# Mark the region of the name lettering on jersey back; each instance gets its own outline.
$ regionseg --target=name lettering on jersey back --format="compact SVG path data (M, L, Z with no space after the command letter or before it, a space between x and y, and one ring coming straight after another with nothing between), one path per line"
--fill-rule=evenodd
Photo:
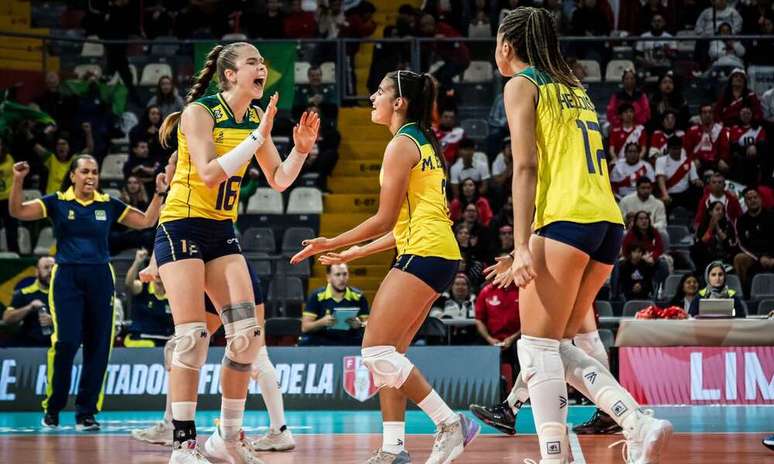
M441 161L435 156L429 156L421 160L422 165L421 168L422 171L428 170L440 169L443 167Z
M593 103L587 95L575 94L575 98L573 98L573 94L569 92L561 92L559 95L558 101L561 107L569 109L575 108L584 109L582 110L596 111Z

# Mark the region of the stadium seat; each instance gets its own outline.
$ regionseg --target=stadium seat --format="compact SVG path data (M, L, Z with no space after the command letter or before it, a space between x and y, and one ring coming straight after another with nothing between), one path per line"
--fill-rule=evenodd
M594 302L595 308L600 318L601 317L614 317L614 314L612 306L609 301L598 300Z
M468 30L468 37L473 38L492 38L491 24L474 24L470 23Z
M267 318L265 322L265 331L267 337L300 337L302 332L301 329L302 323L300 318L292 317L273 317L271 318Z
M290 227L285 231L282 242L282 253L295 253L301 250L302 248L301 242L305 240L315 238L316 234L311 228L305 227Z
M21 257L18 253L6 251L0 251L0 259L17 259Z
M242 249L246 252L257 252L274 253L276 250L276 243L274 234L272 229L264 227L250 227L242 235L241 243Z
M586 76L584 82L602 82L602 77L600 65L596 60L578 60L579 64L584 68L586 72Z
M133 85L137 85L138 81L138 74L137 67L133 64L129 64L129 69L132 76L132 83Z
M323 210L322 194L319 189L311 187L297 187L290 192L286 214L321 214Z
M662 289L661 299L666 300L670 300L676 295L679 288L679 284L683 277L683 274L672 274L667 277L664 283L663 290Z
M598 332L601 340L606 350L610 350L610 349L615 343L615 338L612 330L608 329L599 329Z
M300 309L305 300L303 284L300 278L296 277L278 277L273 278L269 284L267 295L267 303L273 308L281 308L281 311L274 311L275 315L278 313L285 316L289 315L288 307L297 308L300 316Z
M229 42L246 41L248 40L248 38L245 34L241 33L228 33L224 35L223 35L221 39L223 41Z
M259 257L255 258L250 257L248 260L256 276L263 280L271 277L273 273L270 261Z
M463 74L462 81L468 83L476 83L491 82L493 78L493 65L488 61L472 61Z
M334 84L336 81L336 67L335 62L324 62L320 65L320 69L322 74L321 82L325 84Z
M448 344L449 341L448 336L448 327L439 318L430 316L426 318L415 337L418 338L430 338L434 339L431 343L428 339L428 344Z
M647 307L656 304L650 300L629 300L624 304L622 312L623 317L634 317L638 311Z
M160 43L163 42L175 42L180 40L173 36L159 36L154 39L154 42L151 46L151 55L160 56L174 56L178 53L179 47L177 44L171 43Z
M283 214L284 208L283 198L281 193L267 187L257 188L254 195L250 197L248 203L246 211L247 214Z
M23 201L30 201L36 199L42 198L42 195L40 191L36 189L24 189L23 192Z
M56 243L53 234L53 229L50 227L45 227L40 231L37 242L33 252L37 256L47 256L50 254L52 246Z
M605 78L606 82L620 82L621 79L625 70L630 69L634 69L634 63L629 60L611 60L608 64L606 69Z
M756 314L766 316L772 311L774 311L774 299L766 299L759 302L757 309Z
M288 259L279 259L277 262L275 275L280 276L293 276L303 278L309 278L311 274L311 270L309 260L305 260L296 265L291 265Z
M774 298L774 273L761 273L763 274L758 274L753 277L751 285L751 300L758 300Z
M688 56L693 54L695 50L696 42L694 41L682 40L677 42L677 51L681 54ZM694 36L696 34L695 30L682 30L676 32L676 37Z
M31 239L29 230L25 227L19 226L17 230L17 241L19 249L19 253L23 255L29 255L31 252ZM2 228L0 231L0 251L8 251L8 247L6 229Z
M740 299L744 299L745 296L741 282L738 275L734 274L726 274L726 285L731 289L736 291L737 295Z
M749 87L760 96L766 91L774 86L774 66L750 66L747 71L748 75Z
M486 139L488 135L488 124L486 120L480 119L466 119L461 121L461 126L465 132L465 136L473 140L482 141Z
M95 74L98 78L102 76L102 69L100 65L96 64L81 64L74 67L73 71L76 75L78 79L84 79L86 74L89 73Z
M668 225L666 229L671 247L684 248L690 247L693 243L693 237L687 226L681 225Z
M100 177L105 180L124 180L123 170L124 165L128 160L128 154L108 154L102 162Z
M171 66L166 63L149 63L143 68L140 80L139 85L144 86L153 87L157 86L159 79L164 76L172 76L173 72Z
M100 58L104 56L104 48L103 44L99 43L88 42L84 42L81 51L81 57L88 58ZM99 37L95 35L91 35L86 38L89 39L99 40Z
M671 246L671 241L670 237L667 232L661 229L656 229L657 233L659 233L661 237L663 245L664 250L669 250Z
M309 62L297 61L295 64L295 85L305 85L309 83L308 76L308 71L311 66Z
M689 250L685 249L672 249L669 254L674 258L674 265L675 271L680 272L696 272L696 266L690 255Z
M106 194L112 197L120 199L122 193L121 190L114 188L101 188L102 193Z

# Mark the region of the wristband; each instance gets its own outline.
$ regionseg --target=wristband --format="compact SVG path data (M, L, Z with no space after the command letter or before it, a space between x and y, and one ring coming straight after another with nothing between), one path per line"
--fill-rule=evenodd
M227 176L230 177L237 173L255 154L255 152L264 144L264 137L259 133L260 127L251 133L236 147L216 159Z

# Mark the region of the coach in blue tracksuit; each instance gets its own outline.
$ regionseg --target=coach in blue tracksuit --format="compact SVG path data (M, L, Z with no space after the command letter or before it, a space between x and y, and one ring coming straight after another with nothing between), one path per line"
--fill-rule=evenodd
M22 182L29 171L26 161L14 164L14 181L9 202L10 213L17 219L31 221L47 218L51 220L57 242L56 264L52 272L48 302L54 325L48 359L48 382L46 398L43 403L45 414L42 424L46 427L56 427L60 424L58 415L67 402L74 356L83 343L83 365L76 402L76 431L100 430L94 416L101 409L103 396L102 389L113 338L113 318L114 276L109 262L108 239L110 227L117 222L134 229L152 228L158 218L161 199L167 187L162 173L156 180L157 194L144 213L98 191L99 169L97 161L89 155L79 155L73 159L60 191L36 200L23 202Z

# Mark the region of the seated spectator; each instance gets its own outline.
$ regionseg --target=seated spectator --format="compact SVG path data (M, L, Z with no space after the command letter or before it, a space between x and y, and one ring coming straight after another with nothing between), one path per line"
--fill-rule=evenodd
M688 273L683 275L678 285L676 293L669 302L669 306L676 306L688 312L689 312L692 303L698 294L699 288L699 281L697 277L694 273Z
M30 285L19 289L14 292L10 304L2 314L2 321L9 326L17 326L18 330L11 344L15 346L43 347L50 346L50 339L53 323L48 304L48 295L52 270L55 262L53 257L46 256L38 259L35 271L37 279Z
M75 118L72 116L76 114L77 108L77 101L76 97L63 91L58 73L50 70L45 77L45 91L36 101L40 110L46 113L55 120L59 129L71 132L77 129Z
M290 38L299 39L316 37L317 33L317 23L314 14L303 10L301 0L291 0L289 12L282 20L282 29L285 37Z
M707 207L703 218L697 229L695 237L696 241L691 250L691 256L698 269L713 261L719 260L731 263L737 251L737 242L735 229L732 222L727 218L725 205L721 202L715 200Z
M674 72L670 70L660 76L656 90L650 98L651 120L648 127L654 128L658 127L663 120L665 114L669 111L675 112L677 117L676 128L683 129L688 127L690 115L688 104L681 91L676 81L676 77Z
M667 18L670 17L670 12L667 8L667 2L663 2L663 0L646 0L642 5L638 14L639 20L639 28L636 32L640 33L647 30L653 26L653 23L657 17L662 20L661 30L670 29L667 25Z
M331 39L338 38L340 29L347 26L346 18L342 6L342 0L328 0L327 5L321 2L320 3L317 15L317 19L319 34L322 38L326 38Z
M653 277L655 270L654 264L643 259L644 251L640 244L635 244L630 247L619 267L618 287L616 294L623 295L626 300L635 299L642 299L646 300L651 298L653 291Z
M726 284L726 271L724 263L719 260L714 261L707 265L705 272L705 277L706 287L700 290L695 298L692 300L689 311L689 316L696 317L699 315L699 302L703 299L734 299L734 318L746 318L746 313L742 302L734 289L729 288Z
M142 211L146 210L149 203L148 196L143 184L138 177L134 175L131 175L127 177L121 190L121 194L120 199L129 206L132 206Z
M763 21L772 17L773 11L771 0L747 0L740 2L736 2L736 7L740 14L743 20L742 34L749 35L756 34L758 31L756 26L760 25Z
M133 249L152 249L154 245L155 233L155 228L150 228L142 230L135 230L117 222L111 229L109 235L109 243L111 256L117 254L124 250ZM121 200L128 205L144 211L147 207L149 203L147 192L144 186L137 176L131 175L126 179L121 190Z
M749 293L752 278L757 274L763 272L774 272L774 211L763 209L760 195L756 189L748 188L742 193L748 210L737 220L736 227L740 251L734 258L733 266L742 283L744 289Z
M161 76L158 81L155 95L150 98L146 106L149 107L155 106L159 108L162 119L172 113L181 111L185 105L183 98L179 94L174 82L170 76Z
M730 150L730 131L721 123L714 121L712 104L705 104L701 106L699 115L700 123L691 127L686 133L684 140L684 147L688 157L698 163L698 169L702 172L708 169L716 169L726 173L730 168L729 164Z
M331 124L326 123L327 116L322 113L319 107L315 106L309 106L305 111L318 113L321 121L316 142L312 150L305 160L305 164L303 168L303 173L312 172L317 172L320 176L319 188L327 190L327 179L333 171L337 163L339 156L339 148L341 140L341 136L336 127Z
M746 62L750 65L757 65L766 66L771 64L771 40L751 40ZM770 17L762 17L755 23L756 27L755 35L768 36L774 35L774 19L770 13Z
M652 180L646 177L640 177L636 182L636 191L627 195L620 200L619 205L624 217L636 213L640 211L644 211L648 213L655 228L661 231L666 230L667 220L664 203L652 195L653 186Z
M714 35L717 25L724 23L728 23L731 27L731 33L738 34L741 32L743 23L741 15L731 6L729 6L727 0L713 0L711 6L703 10L696 21L695 27L695 31L697 35L708 37Z
M298 345L314 346L319 345L348 346L359 346L362 342L364 321L368 318L369 306L366 298L361 290L348 286L349 273L347 264L339 264L326 266L327 286L315 290L310 293L302 318L302 336ZM358 309L357 316L340 322L336 317L336 309ZM345 323L349 329L339 327Z
M700 200L696 209L697 212L694 221L694 227L696 228L703 222L711 204L717 202L724 204L725 215L732 223L736 223L742 212L741 206L735 194L727 190L725 177L720 173L716 173L711 176L703 195Z
M740 41L728 39L723 39L720 37L731 35L731 26L727 23L722 23L718 28L718 39L711 41L709 45L709 58L713 60L712 67L728 67L730 66L743 67L744 63L743 58L746 52L745 48Z
M562 5L562 0L543 0L543 7L550 13L554 20L557 30L563 33L568 30L570 18L567 16Z
M506 389L510 388L515 372L518 372L518 361L516 351L516 341L521 336L519 313L519 292L518 287L512 284L502 289L490 283L483 288L476 299L475 315L476 319L476 328L480 336L488 345L501 347L501 373L505 374L507 380Z
M455 235L461 254L462 258L459 271L465 273L476 288L484 279L483 272L486 255L483 242L480 242L478 236L472 235L470 227L464 223L459 223L454 227Z
M766 131L759 123L753 121L753 110L748 106L743 106L740 111L740 123L731 128L730 135L732 162L730 177L734 180L746 185L758 185L762 180L771 178L771 170L772 162L771 157L768 153L768 143Z
M665 31L666 25L665 16L661 13L656 13L648 20L649 30L641 35L642 38L663 38L665 40L651 41L638 41L635 48L638 53L638 61L640 65L645 68L656 68L671 67L671 63L670 59L676 54L677 48L677 42L668 39L672 38L672 35ZM650 0L649 4L654 1L661 7L660 0Z
M682 148L685 132L676 128L677 122L677 113L673 110L669 109L663 114L659 129L657 129L651 134L650 141L650 146L648 155L651 162L656 162L657 158L667 155L667 145L670 138L675 137Z
M438 127L433 129L437 138L441 145L447 164L451 165L457 159L459 142L464 138L464 130L458 125L457 118L457 111L453 108L446 108L440 111L440 118Z
M637 144L639 151L639 159L644 158L646 150L648 138L648 134L644 126L635 122L634 118L635 114L634 108L631 103L624 102L618 108L618 113L620 117L620 125L613 125L610 132L609 141L611 164L614 164L625 157L625 149L628 144L633 143Z
M310 66L307 72L309 83L305 85L297 85L293 105L294 109L293 113L296 118L300 117L303 111L310 106L319 107L321 113L325 115L327 119L334 121L338 114L338 103L335 86L322 83L322 72L320 68L316 66Z
M509 225L502 225L497 232L497 242L493 241L491 249L490 258L488 262L494 262L494 257L513 252L514 246L513 227Z
M582 0L579 4L577 9L573 12L570 24L570 35L575 36L609 36L613 28L612 19L603 11L601 3L596 0ZM581 46L577 46L573 51L575 56L584 59L593 59L601 63L607 62L608 52L604 44L600 42L598 43L585 43Z
M490 230L492 234L497 231L503 226L509 226L513 227L513 211L512 196L509 191L505 197L504 201L500 208L495 209L497 212L490 222Z
M385 74L398 69L409 69L412 55L412 48L410 43L399 43L383 42L375 45L367 83L369 93L374 93ZM416 34L417 12L411 4L402 4L399 8L395 24L384 27L383 38L410 38Z
M573 57L567 57L566 61L571 70L573 74L584 87L584 88L588 89L588 85L584 83L588 73L585 67L577 58Z
M474 244L478 250L484 250L488 242L489 237L488 230L481 221L479 215L477 206L473 203L469 203L462 209L462 218L460 223L467 226Z
M436 61L444 61L442 65L432 74L439 82L442 88L452 88L452 79L456 76L460 75L466 70L470 63L470 52L464 42L434 41L421 48L420 52L424 58L420 61L428 66ZM442 21L437 21L431 14L423 14L419 21L418 36L428 38L451 38L462 37L461 33L452 26Z
M275 39L288 38L284 31L285 19L285 14L281 8L280 0L267 0L265 10L262 14L257 15L256 20L250 24L246 24L248 37L257 37L269 39Z
M487 155L490 160L496 155L498 150L503 148L504 139L506 138L510 141L508 124L507 122L504 104L504 97L502 91L495 99L490 109L488 118L489 134L487 138Z
M741 109L746 106L752 109L752 121L756 122L760 122L763 117L762 108L757 96L753 91L748 88L747 74L741 67L733 71L729 76L729 80L723 93L718 100L715 106L714 113L714 117L715 121L720 123L727 127L741 123L740 114Z
M641 149L637 143L633 142L627 144L625 148L625 160L616 162L610 174L611 183L615 196L619 199L635 191L636 180L643 176L652 179L655 177L651 164L645 161L640 158Z
M174 326L170 307L161 278L157 276L152 282L144 283L139 279L139 271L147 265L148 252L144 249L137 249L133 263L129 269L125 278L126 287L131 296L131 323L124 341L124 347L139 348L159 346L163 346L168 338L174 334Z
M667 156L662 156L656 159L655 173L661 201L670 209L676 206L680 206L689 210L693 209L703 183L698 175L695 164L687 156L682 147L682 140L676 136L672 136L668 141Z
M762 106L763 112L764 123L767 124L770 129L774 128L774 86L763 93L761 99Z
M477 208L480 221L484 226L488 226L493 215L490 205L486 197L480 196L478 187L476 182L469 177L462 181L461 195L450 202L450 214L452 221L456 222L462 219L462 212L468 204L474 204Z
M163 147L159 138L159 131L163 120L162 113L159 107L154 105L148 105L138 124L130 130L129 137L131 146L137 141L143 141L147 142L148 150L148 155L150 159L161 164L166 164L168 158L171 152Z
M622 244L623 255L628 254L628 250L632 247L636 245L641 247L644 259L652 264L656 262L663 255L665 248L661 234L653 226L649 214L644 211L640 211L634 214L634 220L624 236Z
M485 160L477 160L474 158L475 150L475 144L471 139L463 138L459 143L459 159L450 167L449 182L451 187L451 191L454 198L459 198L460 194L460 185L463 180L470 178L478 185L478 193L486 196L488 183L490 176L489 166Z
M428 316L440 319L475 320L475 309L476 295L473 293L470 280L465 273L460 272L455 277L450 289L439 296L434 302ZM475 339L475 329L471 326L463 327L448 327L451 339L453 344L460 345L471 344Z
M647 124L651 117L650 106L647 95L638 88L635 70L630 68L624 71L622 78L622 89L612 95L607 106L607 119L612 127L621 127L623 123L621 117L621 108L624 103L631 105L633 112L633 125L643 125Z
M151 158L149 152L148 144L146 140L142 139L135 139L132 143L129 157L123 168L124 177L127 178L131 175L137 177L140 182L142 182L149 196L151 196L155 190L155 178L156 172L160 165L160 162Z
M492 163L491 191L489 196L492 200L493 209L498 209L502 206L502 202L509 193L512 187L513 163L511 141L511 137L506 137L502 142L502 151L497 155Z
M13 168L15 161L13 157L8 151L4 139L0 136L0 224L5 229L8 251L19 253L18 238L18 221L10 215L9 206L9 201L10 193L13 182Z

